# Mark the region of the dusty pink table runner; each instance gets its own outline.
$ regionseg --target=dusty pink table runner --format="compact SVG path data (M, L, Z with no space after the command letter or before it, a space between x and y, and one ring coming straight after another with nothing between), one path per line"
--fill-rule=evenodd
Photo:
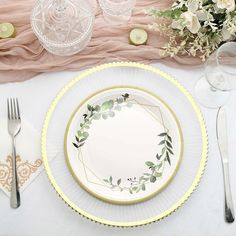
M167 39L148 29L148 24L153 23L154 19L148 16L144 13L144 9L152 7L166 8L170 6L172 2L171 0L138 0L131 19L129 23L125 25L111 26L104 21L101 10L97 9L94 28L92 39L88 47L76 55L65 57L54 56L43 49L30 27L30 15L34 0L20 0L16 1L8 0L3 0L0 9L0 22L10 22L14 24L18 35L12 39L0 39L0 83L26 80L31 78L35 75L42 72L69 70L77 70L82 69L103 63L117 61L132 61L144 63L150 63L162 59L165 63L192 65L196 65L202 62L198 58L179 57L171 58L167 57L163 58L160 53L161 48ZM149 39L147 45L139 46L134 46L129 44L128 37L130 30L134 27L141 27L145 29L149 32Z

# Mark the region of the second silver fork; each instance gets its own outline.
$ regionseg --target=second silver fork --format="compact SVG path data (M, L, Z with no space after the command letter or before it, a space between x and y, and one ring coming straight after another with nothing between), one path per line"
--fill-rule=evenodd
M8 131L12 139L12 186L11 191L10 204L12 208L18 208L20 205L20 195L19 190L17 173L16 162L16 148L15 139L16 137L19 133L21 129L21 119L19 106L18 99L16 98L9 98L11 99L7 99L7 103L8 123Z

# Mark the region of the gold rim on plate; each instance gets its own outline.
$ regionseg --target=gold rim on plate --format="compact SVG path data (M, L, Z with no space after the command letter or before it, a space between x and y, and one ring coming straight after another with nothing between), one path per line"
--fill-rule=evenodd
M196 103L193 98L187 90L175 79L169 75L164 72L160 70L147 65L131 62L115 62L101 65L85 71L80 75L67 84L58 94L51 104L51 105L46 115L42 131L41 141L42 155L44 166L49 179L53 187L66 204L81 215L86 218L98 223L110 226L119 227L133 227L140 226L152 223L160 220L166 217L177 210L183 204L187 201L190 196L194 191L198 185L200 181L204 171L207 160L208 148L208 137L206 128L203 116L199 107ZM97 217L85 211L72 202L60 188L52 174L47 157L46 145L47 137L47 132L50 120L53 113L58 103L67 91L81 79L93 73L109 68L113 68L114 67L131 67L143 69L161 76L167 80L180 90L187 98L196 114L200 126L202 137L202 150L200 166L196 176L190 187L182 197L172 207L158 215L144 220L131 222L118 222L109 220L102 218Z
M92 94L82 101L72 114L66 127L66 130L64 138L64 152L67 165L70 172L79 185L85 190L92 195L98 198L99 199L109 203L120 204L133 204L143 202L150 199L155 196L163 190L171 181L176 174L181 162L183 154L183 137L182 132L179 121L172 109L158 96L148 90L133 86L112 86L98 91ZM180 142L180 156L177 164L173 173L162 187L156 191L147 196L140 199L134 200L120 201L116 200L112 200L108 198L103 197L99 195L85 186L74 172L69 160L67 148L67 140L69 129L70 126L75 116L79 110L89 99L98 94L109 90L115 89L118 88L123 88L134 89L142 91L152 96L156 99L168 110L169 110L175 121L177 125L179 134Z

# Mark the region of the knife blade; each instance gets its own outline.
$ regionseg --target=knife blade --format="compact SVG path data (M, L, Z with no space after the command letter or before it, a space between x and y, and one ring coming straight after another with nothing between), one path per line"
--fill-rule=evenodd
M226 111L225 109L221 107L218 111L217 116L217 128L216 126L217 132L217 137L220 154L222 160L222 164L224 181L224 185L225 203L225 218L226 222L230 223L234 222L234 213L233 204L230 185L229 169L228 148L228 143L227 122L227 118Z

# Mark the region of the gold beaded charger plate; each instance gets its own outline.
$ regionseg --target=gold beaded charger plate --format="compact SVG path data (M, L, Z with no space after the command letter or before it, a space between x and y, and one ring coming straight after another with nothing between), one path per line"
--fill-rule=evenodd
M86 71L70 82L61 90L52 103L47 113L42 133L42 154L46 172L53 187L66 204L83 216L93 221L111 226L126 227L145 225L159 220L169 215L176 210L186 201L196 188L201 178L206 164L208 140L204 120L198 105L184 87L173 78L162 71L149 66L135 63L121 62L102 65ZM50 161L50 156L55 152L48 143L48 139L52 142L58 153L57 157ZM90 178L86 177L92 177L95 184L90 183ZM163 163L165 168L161 170Z
M111 203L124 204L131 204L144 201L154 196L164 188L170 181L176 172L180 162L182 154L182 137L179 124L173 112L157 97L140 88L128 87L123 86L110 88L97 92L81 103L75 111L69 121L65 137L65 154L69 168L81 187L100 199Z

